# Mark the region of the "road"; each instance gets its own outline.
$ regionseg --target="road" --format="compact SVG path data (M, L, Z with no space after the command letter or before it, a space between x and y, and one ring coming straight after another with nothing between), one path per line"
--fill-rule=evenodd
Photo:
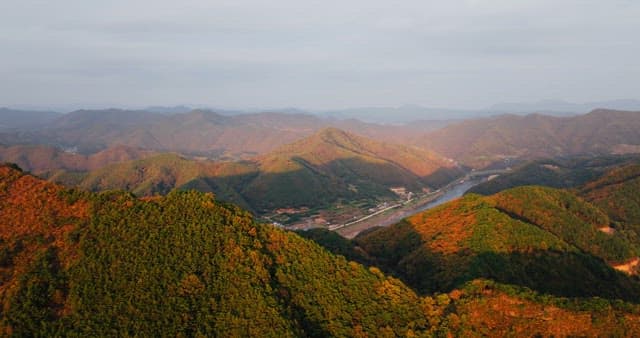
M432 194L415 203L410 203L403 206L394 206L371 215L366 216L358 220L336 227L333 229L341 235L347 238L353 238L359 233L367 229L378 226L386 226L394 224L407 217L425 210L427 210L452 200L461 196L468 190L479 183L486 181L486 175L491 175L498 174L493 171L485 172L474 172L468 175L463 179L456 180L440 190L440 192Z

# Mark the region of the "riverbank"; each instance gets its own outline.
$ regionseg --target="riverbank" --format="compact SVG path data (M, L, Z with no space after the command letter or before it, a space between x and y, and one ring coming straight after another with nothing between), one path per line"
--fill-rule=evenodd
M369 215L363 218L338 227L334 228L336 232L346 238L353 238L363 231L375 227L387 226L396 223L405 218L412 215L435 207L441 204L445 203L461 196L472 187L485 181L487 179L483 177L458 181L427 197L384 211L375 215Z

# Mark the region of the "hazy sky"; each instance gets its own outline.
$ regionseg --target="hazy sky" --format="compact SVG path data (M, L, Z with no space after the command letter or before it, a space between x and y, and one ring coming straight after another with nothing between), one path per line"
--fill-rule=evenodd
M640 98L640 1L630 0L442 1L331 1L277 0L265 1L125 0L94 1L86 0L0 0L0 105L30 104L37 105L126 105L130 106L196 104L224 107L299 107L317 109L357 106L390 106L406 104L447 107L480 107L503 101L531 101L554 98L580 102L621 98Z

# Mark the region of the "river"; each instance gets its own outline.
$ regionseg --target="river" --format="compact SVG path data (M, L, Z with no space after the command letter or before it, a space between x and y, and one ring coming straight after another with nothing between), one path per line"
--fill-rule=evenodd
M417 212L419 212L430 209L460 197L466 192L473 187L487 180L485 179L469 179L457 184L450 188L442 195L437 198L433 201L426 204L415 209L413 209Z
M419 205L411 205L394 210L368 219L336 230L338 233L347 238L353 238L359 233L370 228L380 226L387 226L396 223L405 218L415 214L432 208L462 196L467 191L474 186L486 181L486 178L476 178L463 180L451 185L444 189L442 193L433 199Z

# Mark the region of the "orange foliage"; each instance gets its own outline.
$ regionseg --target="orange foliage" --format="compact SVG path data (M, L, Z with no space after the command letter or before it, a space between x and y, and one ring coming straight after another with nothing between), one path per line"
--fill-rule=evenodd
M598 314L606 317L595 321L592 313L585 311L573 311L561 308L554 305L537 303L521 298L509 295L496 290L484 290L481 298L477 298L466 303L458 304L458 314L465 314L467 325L477 328L485 335L492 336L512 336L519 337L540 335L545 336L565 337L570 336L615 336L610 330L616 327L611 324L616 322L615 313L605 314ZM640 317L636 314L626 314L626 323L640 323ZM628 329L636 332L640 327L631 325Z
M472 226L477 222L476 215L472 212L466 212L461 210L462 200L458 199L448 204L446 208L438 210L437 217L430 217L432 212L420 213L415 215L407 219L407 220L419 234L432 251L446 254L455 253L466 246L462 243L472 235Z
M70 204L59 194L64 188L23 173L8 166L0 166L0 240L10 245L20 240L24 248L13 258L13 267L6 268L10 278L0 285L0 299L5 298L8 292L17 282L16 277L22 274L30 264L30 260L35 257L32 253L47 246L53 246L58 249L62 264L68 264L73 258L74 252L70 246L70 242L65 240L67 234L76 228L77 223L88 219L88 203L82 199Z
M70 204L57 194L64 189L57 185L49 183L32 176L22 174L16 170L5 166L0 168L0 177L3 187L0 191L0 219L4 223L0 230L0 236L4 239L14 238L33 233L50 234L54 236L56 245L62 245L61 235L68 231L70 224L59 224L58 222L68 218L87 219L88 215L88 205L85 200Z

